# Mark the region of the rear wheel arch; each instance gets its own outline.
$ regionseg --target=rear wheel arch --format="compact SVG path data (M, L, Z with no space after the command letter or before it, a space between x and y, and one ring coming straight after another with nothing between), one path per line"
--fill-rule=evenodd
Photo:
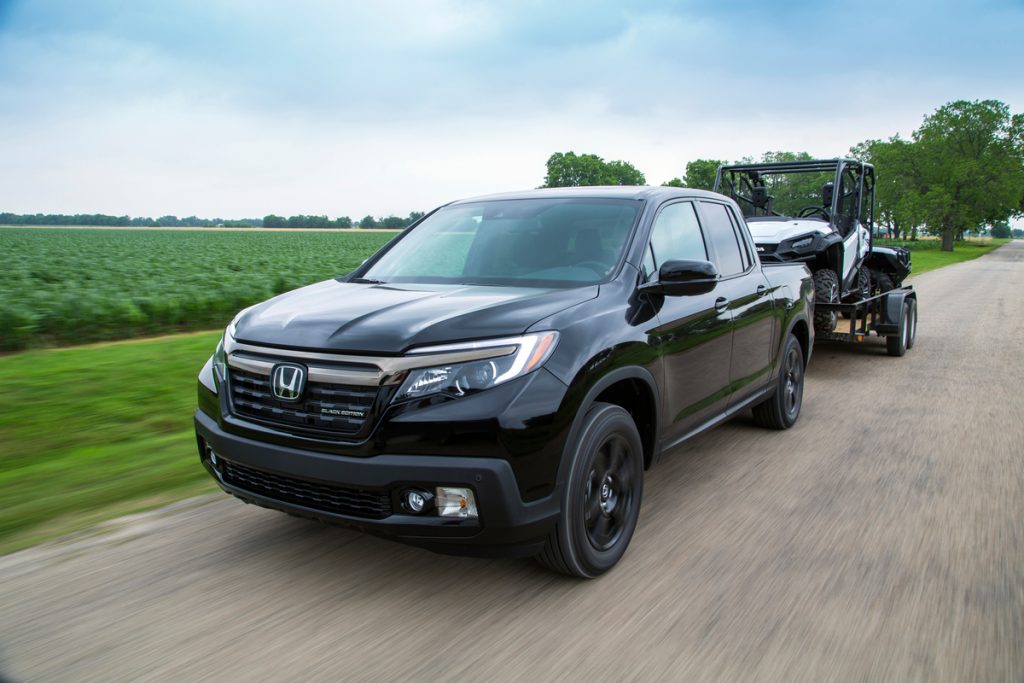
M811 349L810 334L809 327L805 318L799 317L790 324L787 335L791 334L795 336L801 347L805 368L809 361Z

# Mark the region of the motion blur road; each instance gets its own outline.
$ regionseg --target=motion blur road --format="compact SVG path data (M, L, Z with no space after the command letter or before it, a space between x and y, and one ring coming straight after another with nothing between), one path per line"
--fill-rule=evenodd
M585 583L549 574L531 562L449 558L248 506L225 496L195 500L109 525L102 532L0 558L0 677L15 681L266 680L846 680L1024 680L1024 281L1024 242L1016 241L988 256L916 277L921 309L917 345L905 358L887 358L882 343L856 348L818 344L809 369L802 418L788 433L763 432L744 416L679 448L648 473L641 524L625 558L613 573Z

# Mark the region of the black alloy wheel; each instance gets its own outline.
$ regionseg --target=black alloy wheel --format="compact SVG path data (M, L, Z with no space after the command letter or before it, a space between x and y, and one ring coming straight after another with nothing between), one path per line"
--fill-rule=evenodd
M572 443L567 447L565 456L567 473L561 496L561 516L549 535L537 559L543 566L558 572L581 578L593 578L612 568L623 556L635 531L642 499L644 458L642 441L632 416L621 406L596 402L587 412Z

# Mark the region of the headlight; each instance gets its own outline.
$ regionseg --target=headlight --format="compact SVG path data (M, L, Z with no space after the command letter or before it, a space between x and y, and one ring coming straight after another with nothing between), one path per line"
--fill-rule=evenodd
M794 242L791 245L793 249L801 249L806 247L810 245L813 241L813 237L808 237L801 239Z
M218 344L210 360L212 367L214 382L215 386L213 388L215 392L219 389L220 384L227 381L227 347L232 343L235 330L235 326L238 320L247 308L237 315L227 327Z
M227 377L227 355L225 349L225 335L222 336L218 343L212 358L214 377L219 389L219 384L226 381Z
M477 350L492 347L496 349L514 347L511 352L502 350L503 355L462 363L416 369L410 372L395 397L396 401L419 398L439 393L455 396L462 396L485 390L524 375L540 367L554 350L558 336L558 332L541 332L520 337L418 349L413 353L432 353L465 350Z

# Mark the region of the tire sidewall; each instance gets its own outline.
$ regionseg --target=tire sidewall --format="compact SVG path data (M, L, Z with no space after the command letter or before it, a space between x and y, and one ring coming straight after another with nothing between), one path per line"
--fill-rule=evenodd
M634 422L629 413L619 406L608 404L596 404L588 413L582 430L572 451L573 460L562 496L562 543L564 548L572 550L569 559L575 566L569 568L581 576L594 577L606 571L616 564L626 551L638 521L643 489L643 456L642 443ZM601 444L610 436L617 433L627 440L632 452L631 463L634 479L633 500L629 518L617 541L607 550L599 550L591 544L586 531L584 516L587 479Z
M802 349L796 337L790 334L787 339L782 358L782 365L780 369L777 390L777 400L781 421L787 429L796 423L799 417L802 407L803 386L805 381L805 366ZM786 375L785 368L790 352L795 346L801 366L799 400L797 404L795 413L791 418L786 409L786 400L785 391Z

